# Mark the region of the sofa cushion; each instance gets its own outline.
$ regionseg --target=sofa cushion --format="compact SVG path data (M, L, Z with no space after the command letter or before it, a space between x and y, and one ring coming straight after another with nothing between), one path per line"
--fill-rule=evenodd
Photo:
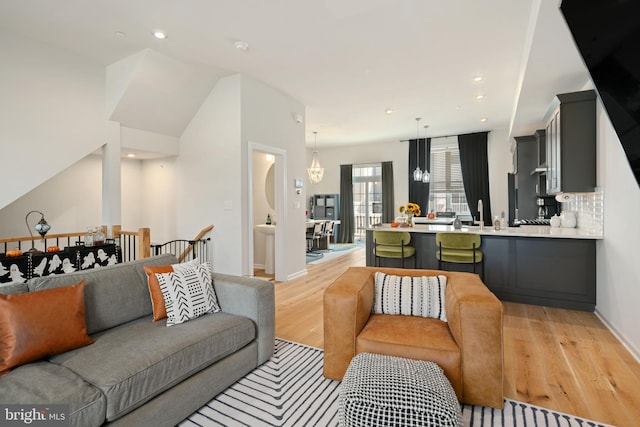
M212 282L210 266L206 263L201 265L197 264L187 268L178 269L174 266L174 272L161 274L156 274L165 302L167 314L167 326L179 324L198 317L207 313L221 311L216 297Z
M112 421L140 406L150 399L195 373L250 343L256 336L254 323L250 319L219 312L207 314L189 322L168 328L161 322L151 322L145 317L95 335L95 343L91 346L56 356L50 360L70 369L101 390L107 398L107 420Z
M372 314L364 328L356 339L356 354L364 352L382 354L420 360L433 361L443 368L445 374L453 386L460 400L462 393L462 361L461 351L454 339L447 323L437 319L411 316L401 316L382 314Z
M178 262L174 255L168 254L100 268L59 275L35 278L28 281L30 291L66 286L76 283L83 278L86 282L85 293L86 321L88 334L93 334L144 316L148 316L152 311L148 291L146 275L143 269L143 265L165 265Z
M446 277L442 275L432 276L401 276L376 272L374 278L374 300L372 308L373 313L383 314L404 315L436 318L446 322L445 298L446 286Z
M104 423L106 411L106 400L102 392L85 381L67 368L49 362L39 361L18 367L0 378L0 401L4 404L27 404L31 405L48 404L69 404L70 425L74 427L97 427Z
M0 295L0 376L12 368L29 362L87 345L92 344L93 340L86 334L84 290L84 280L72 286L26 293L9 295Z
M26 283L18 282L7 282L5 283L0 283L0 294L15 294L24 293L29 291L28 287Z

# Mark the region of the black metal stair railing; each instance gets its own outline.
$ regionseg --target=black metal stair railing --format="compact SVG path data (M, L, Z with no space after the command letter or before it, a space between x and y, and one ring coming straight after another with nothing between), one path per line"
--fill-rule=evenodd
M186 262L197 258L202 262L209 261L209 245L212 238L204 238L199 240L174 240L160 244L151 244L151 250L153 255L158 255L168 253L175 254L179 262Z

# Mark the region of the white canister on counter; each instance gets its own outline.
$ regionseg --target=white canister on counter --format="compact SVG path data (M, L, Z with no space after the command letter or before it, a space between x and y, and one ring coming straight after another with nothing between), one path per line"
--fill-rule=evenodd
M556 215L553 215L550 219L550 223L551 227L560 227L561 225L561 220L560 216Z
M571 211L565 211L563 212L562 212L560 217L561 221L561 226L564 228L575 228L577 224L577 220L575 212Z

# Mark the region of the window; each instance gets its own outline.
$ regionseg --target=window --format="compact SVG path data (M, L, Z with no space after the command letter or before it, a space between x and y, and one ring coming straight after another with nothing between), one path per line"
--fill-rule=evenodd
M353 187L353 199L355 223L355 239L364 239L366 233L366 229L374 224L381 222L382 212L382 167L380 163L370 164L353 165L352 175Z
M431 142L430 167L430 175L431 173L429 200L429 211L437 212L448 211L452 211L458 214L470 214L468 204L466 198L462 176L457 138L434 138Z

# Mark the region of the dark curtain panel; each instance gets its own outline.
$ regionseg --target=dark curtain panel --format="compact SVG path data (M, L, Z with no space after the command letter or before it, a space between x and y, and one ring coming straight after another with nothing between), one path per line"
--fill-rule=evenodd
M393 164L390 162L382 162L382 223L391 223L395 218L396 214L394 196Z
M409 140L409 186L409 200L400 204L408 202L417 203L420 207L424 217L428 212L429 190L429 184L425 184L421 182L417 182L413 180L413 172L418 164L422 171L426 170L430 171L430 154L431 138Z
M338 236L338 243L353 243L354 239L355 225L353 202L352 165L340 165L340 209L341 215Z
M458 142L460 155L461 169L466 196L470 211L475 220L479 220L478 205L478 201L482 199L483 205L483 217L485 225L492 225L492 218L490 206L488 165L487 142L487 132L458 135Z

